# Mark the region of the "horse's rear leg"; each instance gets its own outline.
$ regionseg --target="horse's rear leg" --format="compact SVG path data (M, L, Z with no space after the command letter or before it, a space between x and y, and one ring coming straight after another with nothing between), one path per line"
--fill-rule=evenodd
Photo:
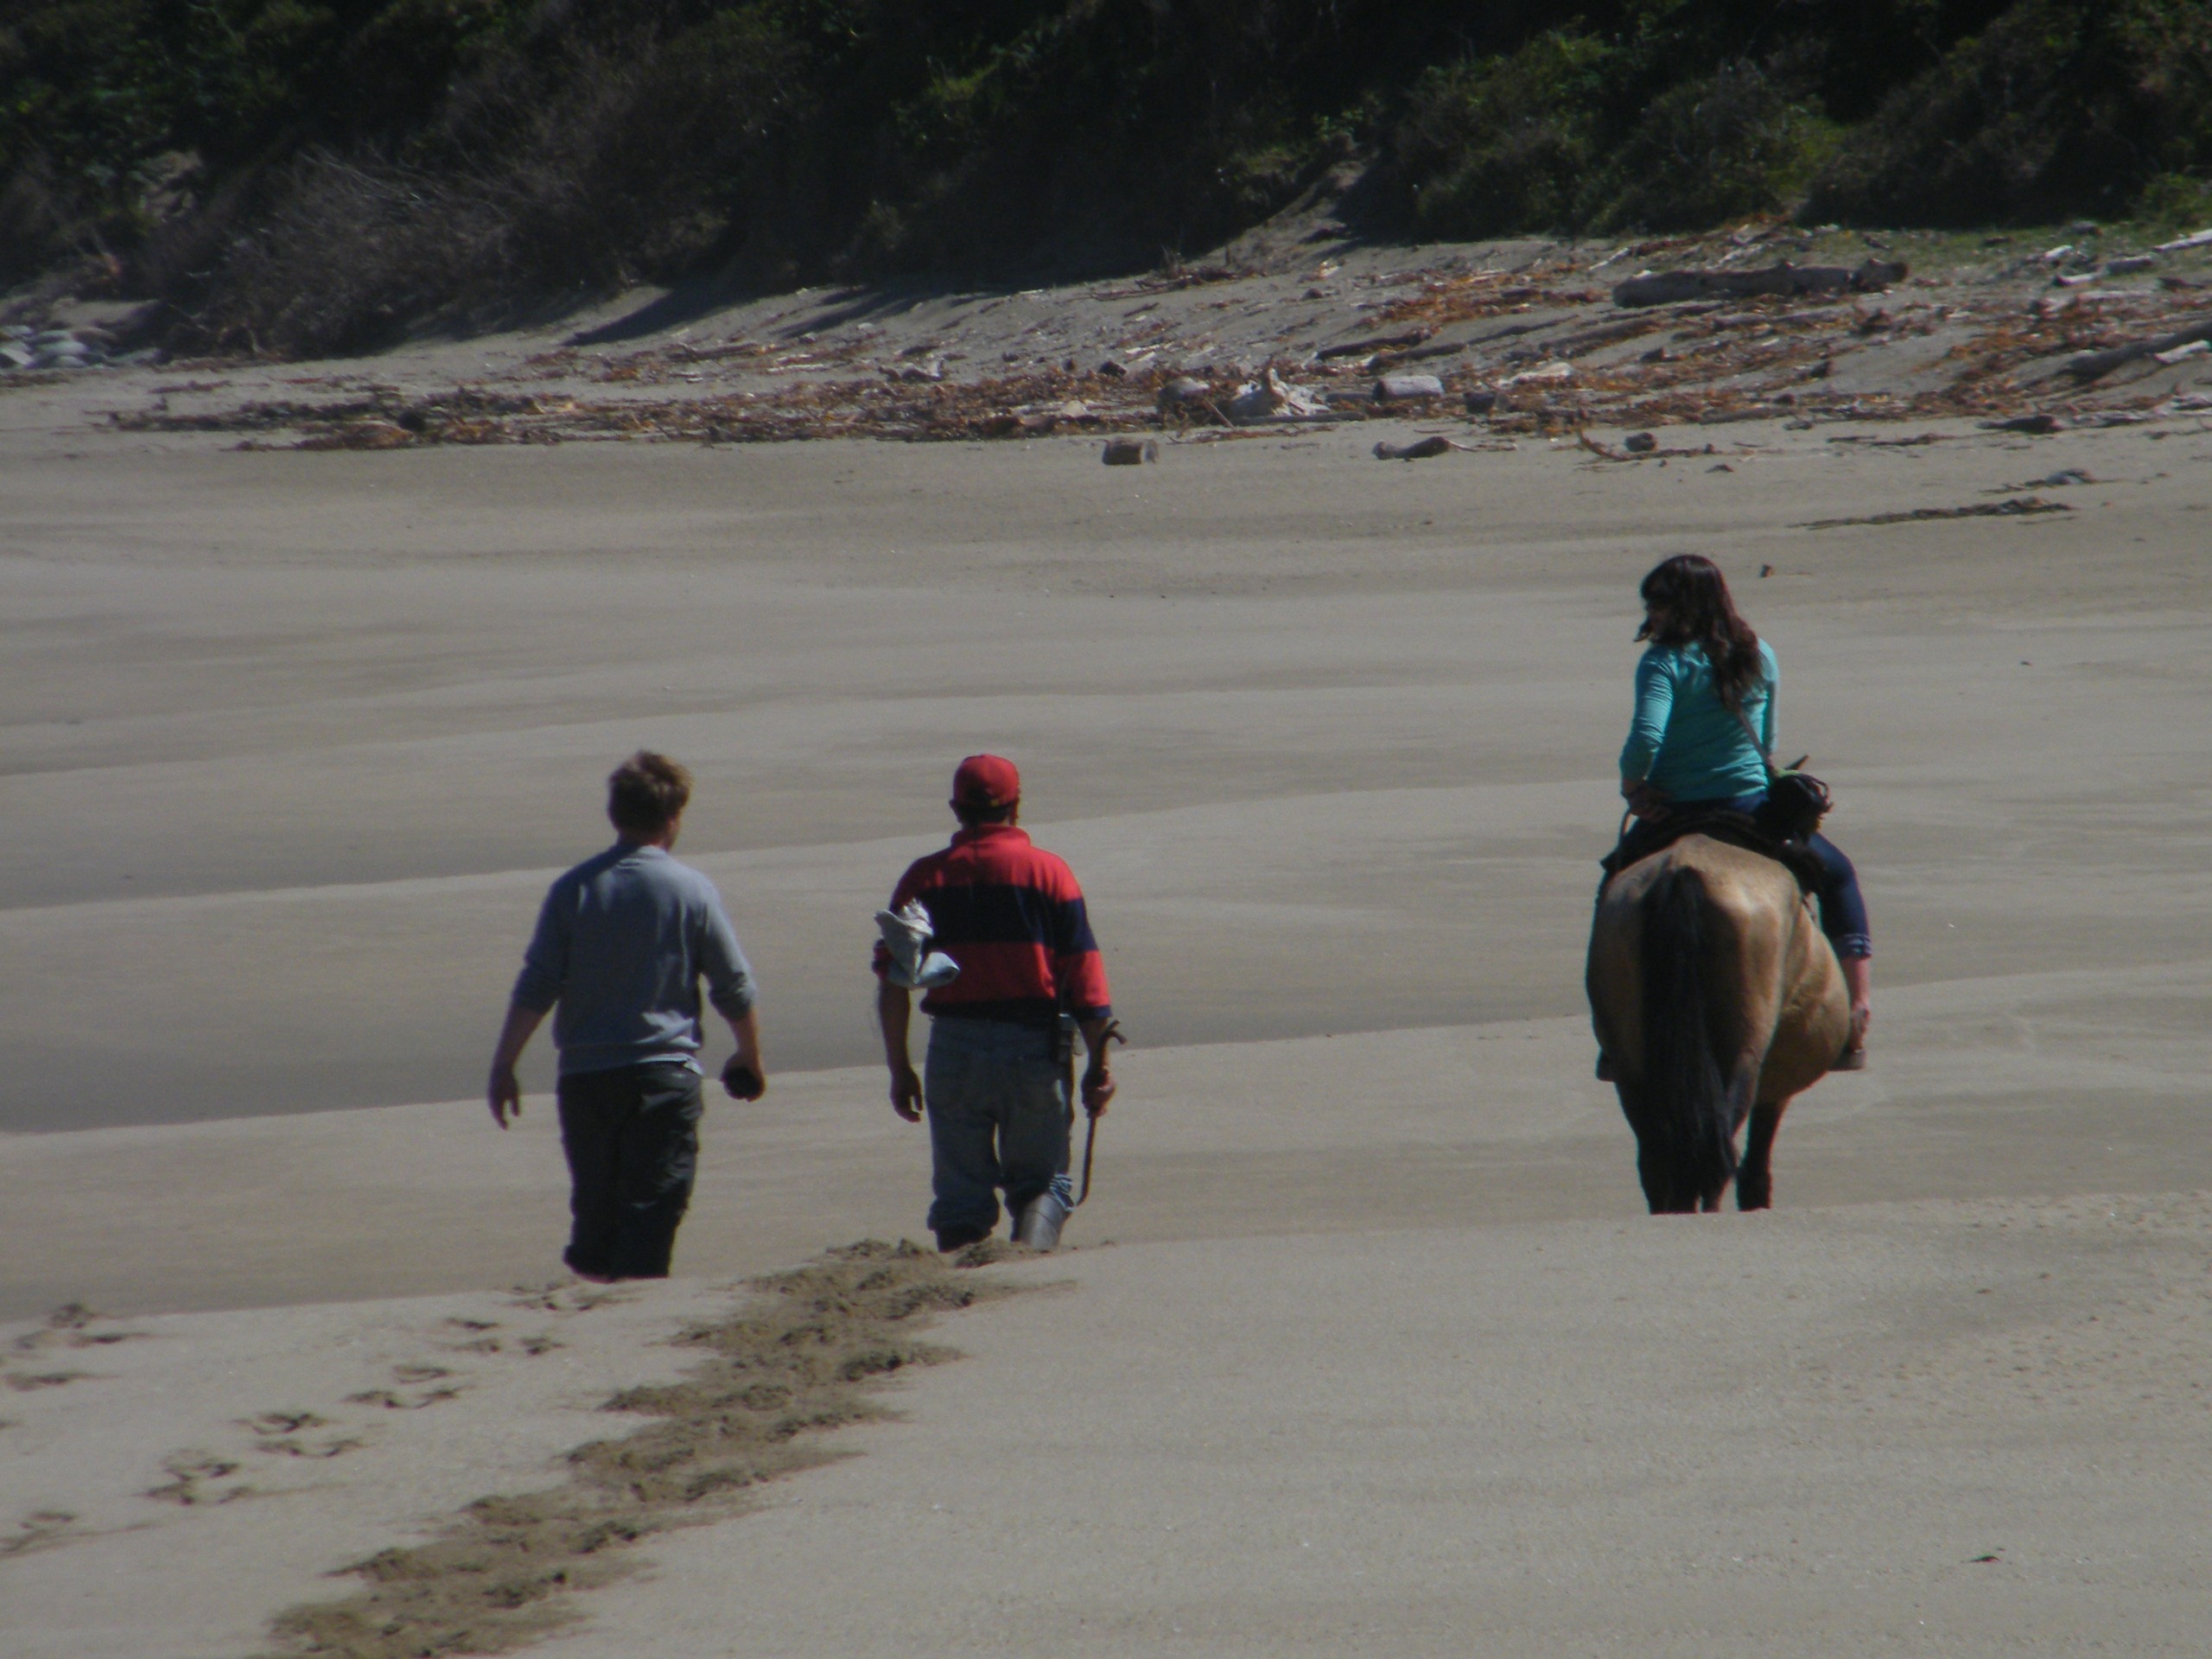
M1730 1073L1726 1090L1729 1138L1732 1143L1748 1117L1754 1116L1753 1099L1761 1068L1761 1057L1748 1054L1739 1057ZM1700 1208L1707 1213L1716 1212L1721 1208L1727 1185L1725 1178L1721 1185L1700 1195ZM1749 1162L1748 1147L1746 1160L1732 1171L1738 1189L1739 1207L1757 1207L1743 1202L1744 1185ZM1767 1134L1770 1143L1772 1131L1770 1128Z
M1736 1183L1738 1207L1744 1211L1771 1208L1772 1194L1770 1154L1777 1130L1789 1102L1758 1103L1751 1111L1745 1153L1738 1172Z

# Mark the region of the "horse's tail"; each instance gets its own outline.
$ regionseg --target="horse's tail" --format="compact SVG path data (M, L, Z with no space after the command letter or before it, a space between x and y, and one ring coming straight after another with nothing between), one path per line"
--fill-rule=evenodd
M1643 1057L1638 1165L1647 1198L1654 1212L1692 1211L1716 1201L1735 1173L1732 1103L1713 1040L1707 961L1707 889L1698 871L1678 866L1662 876L1643 901L1640 974Z

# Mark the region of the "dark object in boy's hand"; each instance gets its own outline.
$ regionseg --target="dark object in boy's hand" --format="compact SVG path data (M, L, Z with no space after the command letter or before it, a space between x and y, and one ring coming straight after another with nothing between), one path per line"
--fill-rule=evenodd
M749 1102L761 1098L765 1092L765 1082L758 1071L733 1057L722 1070L721 1082L726 1092L734 1098Z

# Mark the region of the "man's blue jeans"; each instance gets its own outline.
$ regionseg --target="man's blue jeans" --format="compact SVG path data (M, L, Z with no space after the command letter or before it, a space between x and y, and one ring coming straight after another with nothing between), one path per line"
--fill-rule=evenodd
M1014 1216L1041 1193L1052 1190L1071 1210L1073 1192L1069 1179L1072 1106L1066 1075L1055 1058L1056 1033L1052 1029L986 1020L938 1017L932 1023L925 1068L924 1093L931 1134L934 1197L926 1224L938 1233L976 1228L987 1235L999 1221L1001 1190Z

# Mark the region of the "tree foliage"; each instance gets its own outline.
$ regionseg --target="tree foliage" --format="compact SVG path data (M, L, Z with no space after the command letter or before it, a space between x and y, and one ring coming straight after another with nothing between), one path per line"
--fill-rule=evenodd
M16 0L0 17L0 282L77 264L81 278L171 300L180 327L285 351L363 346L416 321L709 270L760 282L922 270L970 275L1141 264L1205 246L1278 209L1335 164L1362 159L1372 231L1439 236L1698 226L1802 206L1821 216L1904 224L2027 219L2184 202L2212 171L2212 6L2180 0L1598 0L1569 8L1524 0L1408 6L1400 0Z

